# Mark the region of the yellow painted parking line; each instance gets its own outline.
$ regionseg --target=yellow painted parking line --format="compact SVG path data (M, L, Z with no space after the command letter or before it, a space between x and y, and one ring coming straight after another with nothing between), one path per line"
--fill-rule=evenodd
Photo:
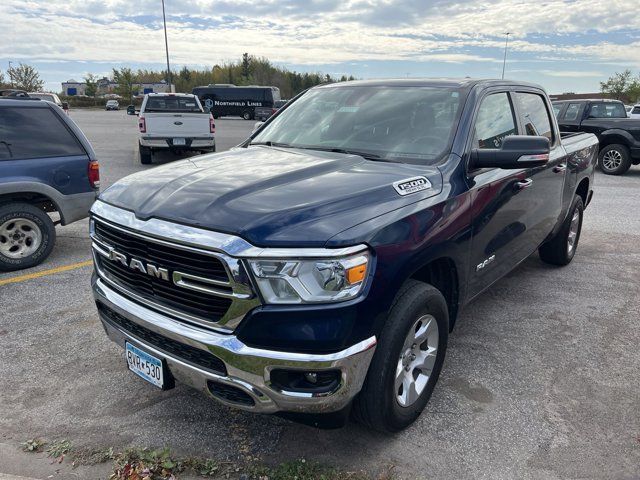
M55 274L88 266L92 265L93 262L91 260L64 266L29 274L14 277L0 280L0 286L13 283L17 283L33 279Z

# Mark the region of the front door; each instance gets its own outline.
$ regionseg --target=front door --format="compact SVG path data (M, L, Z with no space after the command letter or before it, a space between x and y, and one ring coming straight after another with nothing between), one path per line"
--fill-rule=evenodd
M510 271L519 263L532 253L531 246L533 244L531 219L529 212L535 200L537 189L533 169L510 170L494 168L469 171L472 205L472 243L470 257L469 292L471 297L476 295ZM520 133L510 93L506 92L493 92L482 99L474 120L474 139L471 148L500 148L503 140L506 136Z

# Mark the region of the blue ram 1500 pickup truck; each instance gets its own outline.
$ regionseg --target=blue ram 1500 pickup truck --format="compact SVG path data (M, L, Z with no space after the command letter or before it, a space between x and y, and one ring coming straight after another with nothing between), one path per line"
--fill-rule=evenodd
M560 135L546 92L534 85L493 80L404 80L346 82L313 88L300 95L267 121L240 147L225 153L203 156L127 177L106 190L93 206L90 225L95 265L92 290L107 336L125 348L129 369L158 387L171 389L176 379L203 390L225 404L256 412L276 413L300 420L340 424L352 407L356 418L377 430L396 431L416 420L432 393L444 361L448 335L461 308L537 250L544 261L557 265L568 265L577 250L584 209L591 199L598 140L591 134Z

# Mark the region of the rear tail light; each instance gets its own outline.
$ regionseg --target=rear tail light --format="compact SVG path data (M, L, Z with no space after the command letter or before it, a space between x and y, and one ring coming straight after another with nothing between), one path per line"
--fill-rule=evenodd
M146 133L146 122L144 117L140 116L138 120L138 124L140 133Z
M209 119L210 133L214 134L215 132L215 126L214 119L212 114L210 114Z
M96 188L96 189L100 187L100 182L99 163L96 161L90 161L88 165L88 176L89 182L92 188Z

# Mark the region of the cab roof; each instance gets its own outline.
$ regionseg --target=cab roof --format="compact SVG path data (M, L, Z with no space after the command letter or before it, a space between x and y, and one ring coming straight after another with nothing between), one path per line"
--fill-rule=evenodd
M528 87L542 89L541 86L533 83L518 81L495 79L463 78L394 78L390 79L357 80L319 85L319 88L334 87L361 86L373 86L378 87L387 86L391 87L398 86L435 87L464 88L471 88L476 86L493 87L491 86L524 87Z

